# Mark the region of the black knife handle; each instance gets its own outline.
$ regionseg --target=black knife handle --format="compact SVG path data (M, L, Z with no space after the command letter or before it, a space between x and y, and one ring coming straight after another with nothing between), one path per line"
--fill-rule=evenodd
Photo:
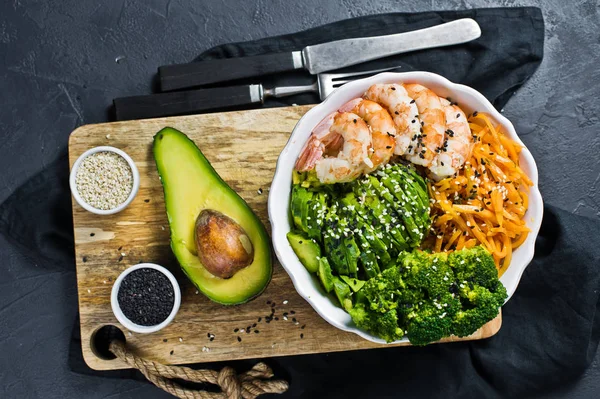
M142 119L187 114L246 105L263 103L263 90L262 85L244 85L228 87L204 89L128 97L115 98L113 102L117 120L123 120Z
M161 91L168 91L234 80L243 78L259 76L302 68L302 57L300 52L289 52L285 53L277 53L255 56L202 61L185 64L166 65L158 68L161 87Z

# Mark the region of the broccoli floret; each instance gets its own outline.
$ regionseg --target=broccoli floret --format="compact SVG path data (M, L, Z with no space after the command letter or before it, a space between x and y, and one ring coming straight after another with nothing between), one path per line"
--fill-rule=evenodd
M425 345L450 335L452 320L460 307L460 302L451 292L452 285L455 280L454 274L447 261L447 255L443 253L433 255L422 252L414 252L403 257L401 269L404 273L405 282L411 288L402 292L400 297L399 312L400 317L406 326L408 337L413 345Z
M497 316L499 308L503 305L507 297L507 293L504 286L499 280L493 257L482 246L455 252L448 256L449 263L455 272L457 280L457 295L463 308L455 314L450 331L455 335L462 337L470 335L483 325Z
M398 326L398 320L396 312L394 309L388 310L383 313L371 310L365 307L364 303L357 303L349 312L353 321L360 328L362 328L380 337L388 342L390 342L401 339L404 335L404 331Z
M463 309L458 311L454 317L451 328L452 334L460 337L464 337L472 334L489 321L495 318L507 295L505 287L501 283L495 293L482 286L466 287L460 289L460 295L463 305Z
M412 345L426 345L449 335L452 324L452 316L447 314L446 308L438 308L433 302L423 302L418 308L407 315L407 335Z
M424 290L426 294L429 298L435 298L448 293L451 285L454 280L454 274L447 261L447 257L445 253L441 253L432 255L419 251L405 255L402 260L402 265L400 269L407 284L410 288L418 290Z
M377 312L384 313L390 310L398 308L398 297L403 283L396 267L393 267L385 270L377 276L368 280L360 291L361 295L364 295L368 304L369 309Z
M486 249L481 246L453 252L448 256L448 262L454 273L458 282L466 281L469 283L495 290L499 284L498 276L498 272L494 262L493 258Z

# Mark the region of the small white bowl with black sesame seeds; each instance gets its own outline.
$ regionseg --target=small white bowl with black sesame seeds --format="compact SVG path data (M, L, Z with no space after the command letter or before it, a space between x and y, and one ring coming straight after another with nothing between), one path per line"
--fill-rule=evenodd
M133 200L137 194L140 184L139 172L132 158L122 150L109 146L98 146L86 151L76 160L71 169L69 183L72 194L76 202L87 211L100 215L109 215L117 213L126 208Z
M172 273L164 267L153 263L141 263L127 269L120 274L113 285L111 293L111 308L116 318L122 326L130 331L138 333L154 333L168 326L174 319L180 307L181 301L181 292L178 282Z

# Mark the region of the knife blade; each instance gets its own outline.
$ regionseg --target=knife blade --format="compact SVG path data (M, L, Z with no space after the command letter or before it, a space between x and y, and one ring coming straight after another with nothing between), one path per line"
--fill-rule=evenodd
M306 47L300 51L286 52L247 57L232 58L162 66L158 68L161 90L168 91L229 81L246 78L305 68L312 75L357 64L384 57L418 50L459 44L474 40L481 36L481 31L477 22L469 18L465 18L423 29L390 35L345 39Z

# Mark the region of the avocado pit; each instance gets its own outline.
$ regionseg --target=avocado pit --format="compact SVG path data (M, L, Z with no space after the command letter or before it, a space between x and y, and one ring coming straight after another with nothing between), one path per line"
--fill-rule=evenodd
M198 216L195 226L195 239L198 256L203 266L214 276L225 279L232 277L235 273L251 264L254 258L254 249L251 241L243 228L231 218L215 210L205 209Z

